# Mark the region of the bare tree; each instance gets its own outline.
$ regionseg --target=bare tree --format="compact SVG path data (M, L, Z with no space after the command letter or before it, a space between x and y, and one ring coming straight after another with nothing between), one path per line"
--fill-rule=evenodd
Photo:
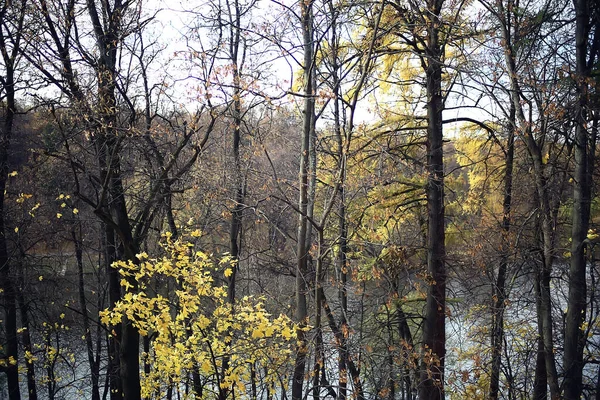
M12 270L9 249L7 242L5 220L5 196L7 184L9 177L9 153L15 118L17 111L16 94L19 87L19 75L20 53L24 44L23 39L24 20L27 6L26 0L12 2L7 0L0 3L0 52L2 56L2 68L0 78L0 99L2 118L0 129L0 283L2 290L2 303L5 315L4 322L6 341L4 356L7 361L4 371L7 377L9 400L20 400L19 373L19 346L17 334L17 303L18 289L15 275ZM31 393L34 398L36 393Z
M137 261L136 257L159 213L170 201L171 188L193 165L214 125L216 116L204 119L203 107L184 124L171 125L181 135L168 150L169 155L161 153L152 138L151 131L159 120L150 114L151 89L148 84L147 61L142 52L147 50L145 46L127 48L126 41L140 33L152 18L143 19L138 8L142 4L117 0L113 3L88 1L83 9L90 19L95 48L90 48L82 39L82 30L86 27L74 1L55 4L41 0L35 3L39 10L47 42L37 45L36 51L25 54L45 78L63 92L83 136L64 136L62 154L55 155L66 161L72 172L76 196L91 207L104 226L104 261L109 284L109 305L114 305L121 297L119 272L111 265L117 259ZM109 376L112 399L141 399L139 372L139 334L128 320L114 326L109 348ZM148 155L159 165L155 175L149 182L145 191L133 196L140 201L133 205L125 199L129 195L123 153L130 137L144 139L149 148ZM134 78L139 69L144 108L137 108L135 97L127 91L136 89ZM88 151L95 159L95 166L85 160L79 159L79 151ZM92 87L87 87L80 74L93 73ZM124 55L139 61L138 67L133 63L122 65ZM81 54L84 58L74 63L73 54ZM195 141L198 131L204 131L204 136ZM130 284L136 288L136 283L132 278ZM128 137L128 132L137 134Z

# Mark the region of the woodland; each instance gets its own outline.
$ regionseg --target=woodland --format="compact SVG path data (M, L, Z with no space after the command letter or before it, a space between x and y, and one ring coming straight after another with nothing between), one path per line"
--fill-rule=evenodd
M277 400L600 399L600 204L595 185L600 174L596 159L600 110L600 5L594 0L195 0L165 3L155 0L0 0L0 400L264 399Z

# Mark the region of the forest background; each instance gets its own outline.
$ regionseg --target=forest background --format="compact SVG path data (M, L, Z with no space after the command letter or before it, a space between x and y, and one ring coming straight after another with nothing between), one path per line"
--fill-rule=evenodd
M1 0L0 11L0 399L294 399L600 399L599 203L596 193L599 106L600 8L593 0L447 0L305 1L211 0L164 5L135 0Z

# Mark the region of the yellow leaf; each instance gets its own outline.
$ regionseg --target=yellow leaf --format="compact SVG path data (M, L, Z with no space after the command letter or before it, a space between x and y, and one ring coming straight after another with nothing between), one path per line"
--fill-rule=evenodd
M287 340L291 339L292 335L292 331L286 326L281 332L282 337Z
M120 282L120 285L124 287L127 290L129 290L130 286L131 288L132 286L126 279L122 279Z
M265 336L267 337L271 337L273 334L275 330L276 329L272 326L267 326L265 330Z
M62 214L61 213L57 213L56 216L59 220L62 216Z
M202 364L201 369L205 374L209 374L211 371L211 366L209 362L205 360Z
M230 277L233 273L233 272L232 268L227 268L224 272L225 277Z
M255 339L259 338L263 338L264 336L264 335L263 331L259 329L255 329L252 334L252 338L256 338Z

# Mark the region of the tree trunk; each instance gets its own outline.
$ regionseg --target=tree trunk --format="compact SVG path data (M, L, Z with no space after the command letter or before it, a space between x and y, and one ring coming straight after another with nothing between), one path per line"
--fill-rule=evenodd
M110 11L106 9L107 5L102 3L103 17L109 18L102 23L99 16L95 0L87 0L87 8L93 27L99 52L97 69L98 81L98 94L99 126L95 132L97 144L99 163L103 171L105 190L110 199L105 210L98 210L106 216L110 215L120 242L121 258L136 262L137 244L133 236L125 199L125 193L121 178L119 146L120 140L117 131L116 68L117 46L119 39L123 14L127 8L127 4L117 0ZM122 323L119 347L119 370L124 400L140 400L142 396L139 375L139 334L128 319L124 318ZM137 281L129 279L134 291L137 287Z
M299 219L297 244L296 293L296 321L298 325L297 335L298 343L292 381L292 400L301 400L303 396L303 387L308 347L305 330L308 323L307 294L307 266L309 246L307 235L309 222L307 217L308 209L308 195L309 155L311 135L314 129L314 114L315 104L313 96L313 35L312 0L300 2L304 52L304 68L305 90L302 142L300 158L299 186Z
M533 397L534 400L547 400L547 381L548 383L546 368L545 353L543 341L541 333L538 333L537 343L536 360L536 366L534 378ZM541 327L537 330L541 332Z
M345 337L345 334L337 323L329 305L323 289L321 287L320 292L321 303L328 321L328 324L336 340L336 344L339 346L342 344ZM359 400L365 400L364 393L360 376L360 372L354 360L349 355L346 359L346 364L354 385L354 390L355 392L353 397Z
M117 269L112 268L112 264L116 259L116 246L114 229L105 223L102 223L104 231L103 246L103 257L104 267L108 281L108 295L109 307L113 308L120 299L121 294L120 292L119 277ZM123 395L122 386L119 374L119 339L121 336L121 323L111 328L115 333L108 335L108 343L107 378L109 382L110 390L110 400L121 400Z
M78 236L74 228L71 229L71 236L75 247L77 267L78 267L78 293L85 339L92 386L92 400L100 400L99 383L99 365L94 354L94 348L89 318L85 293L85 284L83 260L83 251L81 239ZM81 224L79 224L79 232L81 236Z
M240 47L241 24L240 7L237 0L233 0L233 15L229 16L233 23L230 26L230 39L229 48L230 56L233 68L233 113L232 153L234 164L234 207L231 215L230 232L230 254L235 265L232 273L228 280L228 300L231 305L235 300L235 280L238 267L240 247L240 236L242 225L242 215L244 196L244 182L242 174L240 152L242 116L241 89L241 66L238 59Z
M513 166L514 158L514 134L516 125L514 105L511 105L510 120L508 125L509 133L507 141L504 181L503 216L501 229L502 239L501 258L495 284L492 291L493 294L492 299L493 303L492 316L492 335L491 339L492 349L492 355L489 400L497 400L499 395L499 390L500 374L502 358L502 348L504 341L504 316L506 296L506 278L509 260L510 248L509 238L512 195Z
M340 171L340 182L338 190L338 202L337 206L338 224L338 232L339 236L338 243L339 248L335 258L336 273L338 289L338 299L340 303L341 310L340 325L344 334L339 338L338 349L338 391L337 396L338 400L346 400L349 374L347 365L349 353L348 346L348 335L349 329L347 320L348 302L347 288L348 280L348 265L347 261L348 243L348 230L346 218L346 200L345 195L346 169L344 145L344 136L342 132L342 116L340 104L342 97L341 90L339 50L339 41L337 16L339 11L333 1L328 2L330 18L332 18L330 31L331 35L331 85L335 95L333 116L334 122L334 130L337 147L338 167Z
M232 153L234 165L233 178L234 183L233 208L231 214L230 227L229 250L232 261L231 275L227 279L227 301L233 307L236 297L236 279L239 268L240 246L241 237L244 195L244 181L242 173L240 154L242 116L241 89L241 66L239 60L241 25L241 10L237 0L233 0L233 12L230 4L228 3L229 18L231 22L229 26L229 55L233 70L233 104L232 117L233 121L232 144ZM219 399L224 400L232 388L219 388ZM229 366L229 359L227 356L223 362L222 377Z
M403 399L411 400L413 395L413 379L411 379L412 365L412 361L414 357L414 343L413 336L408 323L408 319L404 311L400 302L397 303L394 318L398 324L397 329L401 343L401 348L402 356L405 366L404 366L402 382L403 389L402 396ZM400 279L395 279L394 284L394 290L398 298L400 298Z
M430 21L427 26L427 66L426 73L427 111L427 196L428 218L427 251L428 288L426 305L424 310L422 359L419 396L423 399L435 400L444 398L444 365L446 349L445 342L446 292L444 190L443 139L442 117L443 103L441 84L443 50L439 39L440 17L443 0L428 0L427 5Z
M4 352L7 362L5 369L7 379L9 400L20 400L20 394L18 364L17 309L17 294L18 290L11 266L10 261L6 236L5 215L5 196L9 170L8 157L13 129L14 118L16 112L14 75L15 71L15 58L10 55L10 50L7 46L4 28L7 10L7 6L3 6L0 16L0 43L4 64L3 68L5 75L2 81L2 88L5 93L5 105L0 105L5 110L0 110L4 114L0 133L0 283L2 290L2 304L4 308L4 327L6 338L6 344Z
M589 92L588 87L589 70L587 61L588 39L591 27L589 20L592 14L591 5L587 0L574 0L576 19L575 33L576 57L576 82L578 98L576 110L574 151L575 165L573 180L573 199L571 243L571 258L569 274L569 284L568 307L566 318L563 361L564 375L564 400L576 400L581 397L582 387L582 372L584 365L583 355L586 339L585 331L581 329L585 316L587 301L586 259L586 241L589 227L592 186L593 157L588 153L595 151L589 147L590 142L586 126L588 113L587 109ZM599 34L597 30L600 26L596 21L596 41ZM592 62L596 54L591 54Z
M318 250L316 265L314 293L315 297L315 320L313 328L315 332L315 360L313 370L313 400L320 400L320 392L321 372L322 370L324 375L324 348L322 326L322 314L321 310L323 289L322 282L323 276L323 250L325 245L324 240L323 229L318 229Z
M23 329L22 336L23 348L26 354L28 353L32 355L34 351L31 340L31 326L29 322L29 308L24 297L23 290L25 284L23 274L23 265L20 265L21 273L20 282L20 286L18 294L18 301L21 318L21 325ZM38 400L37 391L37 383L35 375L35 365L33 360L29 360L25 356L26 366L28 400Z

